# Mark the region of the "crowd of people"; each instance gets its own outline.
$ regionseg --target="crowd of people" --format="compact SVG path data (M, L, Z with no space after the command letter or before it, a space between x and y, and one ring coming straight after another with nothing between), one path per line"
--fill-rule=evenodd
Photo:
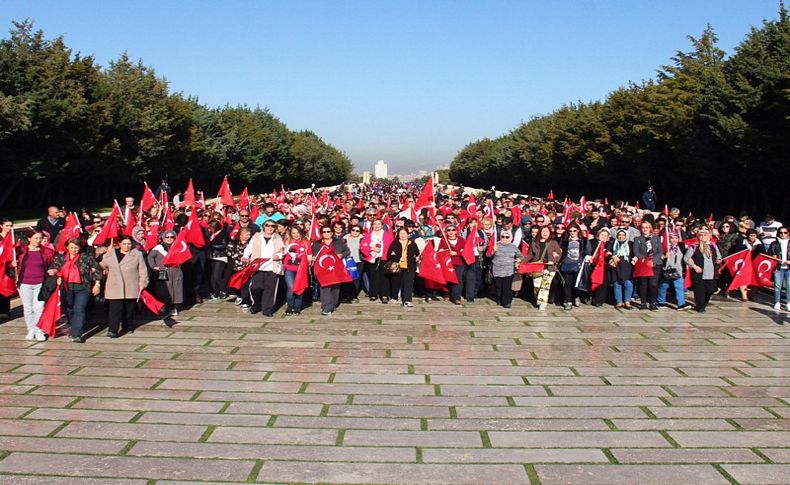
M755 286L774 286L774 310L781 311L782 290L790 294L790 230L768 214L758 225L745 213L718 219L683 216L678 208L657 209L655 192L650 188L641 199L648 209L621 201L591 200L574 201L467 190L436 186L430 180L426 185L376 183L343 185L331 190L274 191L270 194L233 196L225 180L217 198L207 201L191 185L170 200L171 188L164 183L154 194L146 185L140 202L129 196L106 217L84 211L70 213L53 206L33 228L15 228L12 221L4 217L0 234L0 264L6 265L0 276L15 283L0 285L0 316L8 318L11 298L19 294L30 340L47 339L39 324L46 301L58 291L73 342L85 342L87 308L104 302L109 336L113 338L134 330L133 321L141 294L149 290L166 307L162 314L176 317L184 305L226 301L249 313L270 317L283 306L285 316L298 316L305 307L320 301L321 315L328 316L361 298L412 308L416 297L428 303L470 304L487 297L506 309L517 299L545 311L551 304L567 310L586 305L631 310L658 311L661 307L704 312L715 294L725 299L753 300Z

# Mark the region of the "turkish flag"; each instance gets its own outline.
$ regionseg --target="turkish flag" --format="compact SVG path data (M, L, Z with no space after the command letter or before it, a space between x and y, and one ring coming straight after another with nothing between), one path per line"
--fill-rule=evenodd
M683 241L683 244L687 247L694 246L698 245L699 241L697 237L693 237Z
M151 226L146 232L146 237L144 245L144 249L147 251L151 251L159 242L159 226L158 222L154 222Z
M342 283L351 282L352 278L346 269L343 260L330 249L325 246L323 246L316 256L314 268L314 273L320 285L324 287Z
M140 209L143 213L147 211L157 203L157 200L154 194L151 190L149 186L144 181L144 188L143 193L141 197Z
M165 205L164 210L164 215L162 221L162 226L163 230L174 230L175 226L175 222L171 211L170 210L169 206Z
M7 297L11 297L17 293L16 283L15 279L7 274L6 267L7 262L2 262L4 263L0 263L0 294Z
M775 270L780 261L779 259L763 254L759 254L753 259L752 264L753 272L751 286L773 287L774 283L772 277Z
M148 291L144 289L140 291L140 296L139 298L148 309L155 315L160 315L164 309L165 305L148 292Z
M186 240L186 230L181 230L167 253L163 259L162 263L166 266L174 267L182 264L191 259L192 255Z
M434 188L433 177L429 175L429 179L423 187L419 196L415 204L418 209L425 207L430 207L434 201Z
M192 179L190 177L188 184L188 186L184 194L183 205L188 207L190 206L194 207L196 204L196 197Z
M315 215L315 213L313 213L310 226L309 231L308 237L310 241L317 241L321 239L321 228Z
M476 217L477 207L476 199L474 194L473 192L470 196L469 201L466 207L467 217Z
M424 280L434 282L444 286L447 282L442 269L442 265L439 260L435 251L434 244L429 241L425 246L421 256L421 260L419 266L419 274Z
M309 287L308 266L307 262L307 258L304 254L300 260L298 268L295 277L292 290L294 294L301 295Z
M223 206L235 206L235 203L230 186L226 175L221 184L219 189L218 196Z
M454 266L452 262L452 257L449 250L443 250L438 252L437 253L437 257L442 265L442 269L443 275L447 283L458 284L459 282Z
M494 209L493 202L491 199L487 199L485 205L483 209L484 214L484 218L485 217L493 220L495 217L495 213ZM514 220L514 226L515 224L517 228L520 224L520 220L517 224Z
M233 274L229 279L227 285L230 288L238 290L248 281L258 269L263 262L267 261L269 259L257 258L241 270Z
M518 271L519 274L525 274L532 273L543 272L545 265L543 262L522 262L519 264Z
M239 197L238 204L238 211L245 210L249 210L250 205L250 201L247 187L245 187L241 193Z
M633 275L634 278L643 277L652 277L654 274L654 267L650 263L652 260L648 258L638 259L637 260L634 266Z
M78 216L74 211L68 215L63 229L59 235L56 251L59 252L65 252L68 240L72 238L79 238L81 234L81 227Z
M720 272L725 268L730 272L732 279L727 291L732 291L733 289L751 284L753 273L751 253L750 249L745 249L734 254L728 256L722 259L723 265L718 272Z
M4 237L0 243L0 267L2 267L8 262L12 262L15 258L15 253L13 233L12 231Z
M476 261L475 250L478 236L476 228L470 228L470 233L464 242L464 246L462 248L460 252L462 257L468 266L472 264Z
M555 197L554 198L553 190L550 190L547 197L547 200L552 201L553 201Z
M690 266L687 266L684 281L684 288L687 289L691 288L692 284L691 271L692 271Z
M511 212L511 218L515 227L517 227L521 226L522 214L522 212L521 207L516 205L512 207Z
M205 246L206 242L200 223L197 218L197 211L193 209L190 213L188 221L180 233L185 233L185 241L200 249Z
M117 238L120 233L118 223L118 218L120 214L120 210L116 202L108 218L105 222L104 225L98 235L94 238L93 245L94 247L106 244L107 240Z
M50 337L54 337L56 334L57 321L61 316L61 296L60 285L58 285L45 304L44 309L37 323L37 326Z

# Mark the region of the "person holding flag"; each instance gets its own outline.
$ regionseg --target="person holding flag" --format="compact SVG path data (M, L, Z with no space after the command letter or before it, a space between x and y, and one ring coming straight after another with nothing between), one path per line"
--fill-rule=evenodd
M722 256L717 246L711 243L711 234L707 227L702 227L697 231L698 244L687 249L683 260L691 267L692 290L694 294L696 311L703 314L712 296L716 291L718 275L715 267L721 263Z
M608 288L615 277L613 268L608 263L611 259L613 252L613 241L611 238L611 230L605 227L598 230L594 241L590 243L590 248L592 256L590 261L593 267L590 277L591 281L590 290L591 302L594 307L601 307L607 301Z
M295 225L288 228L287 238L285 242L285 257L283 261L283 265L285 270L284 277L287 289L286 292L286 300L287 306L285 315L299 315L301 312L303 301L302 297L304 289L295 288L296 279L301 265L311 264L312 256L310 244L306 241L304 230Z
M657 300L658 284L663 257L663 252L660 237L653 233L653 223L648 220L642 220L640 227L641 235L635 238L633 242L634 255L637 259L634 270L634 278L638 279L640 300L642 308L654 311L658 310Z
M26 340L33 340L42 341L46 340L46 335L37 325L44 309L45 302L39 299L39 294L47 274L47 272L55 253L42 247L41 242L43 238L42 232L34 230L28 237L28 244L22 248L18 259L17 267L19 295L22 303L24 316L28 331Z
M285 254L284 244L280 235L275 232L277 225L274 220L268 219L263 224L263 230L254 235L243 253L243 260L250 261L260 259L258 267L248 283L250 292L251 304L249 311L253 314L260 312L267 317L272 317L282 266L282 261Z
M782 287L785 286L786 296L786 310L790 312L790 229L786 226L782 226L777 231L777 239L773 242L769 248L768 254L773 257L779 260L774 273L774 310L781 310L781 297Z
M673 287L677 305L676 310L681 311L687 310L691 306L685 303L685 281L684 276L686 273L685 264L683 260L686 250L685 246L680 239L680 234L675 231L669 233L667 250L663 256L664 260L658 289L657 300L659 306L665 307L667 304L667 293L670 286Z
M466 262L463 257L462 252L465 245L465 240L458 233L457 226L449 222L445 227L443 236L439 244L437 252L448 251L456 277L458 281L454 282L448 281L448 292L452 303L456 305L461 305L462 284L463 284L466 267Z
M186 242L183 238L176 245L176 233L172 230L164 230L161 235L161 242L152 249L147 256L147 263L154 273L154 292L158 300L162 301L167 305L170 316L177 316L180 308L183 303L183 274L180 264L174 264L164 258L173 259L179 253L183 252L182 263L187 261L191 258L191 254L187 255L189 251Z
M48 273L50 275L57 275L64 292L72 343L85 343L83 335L86 316L86 311L91 295L95 296L99 295L101 287L102 271L98 263L89 252L81 252L83 243L80 239L73 238L68 241L65 253L55 255Z
M533 287L535 302L539 309L543 311L547 309L551 286L551 283L555 276L558 264L562 256L562 250L560 246L554 238L553 232L549 226L542 226L539 230L538 236L530 245L526 257L526 262L532 262L543 263L543 270L527 274L533 279Z
M504 231L499 235L499 241L495 241L495 234L490 235L492 244L488 245L487 256L491 258L490 265L490 269L496 294L496 303L504 308L511 308L513 297L512 283L515 272L515 265L523 258L517 246L512 243L513 236L510 232Z
M16 261L14 236L13 233L13 220L3 217L0 221L0 318L7 320L10 318L10 303L11 299L16 292L16 284L13 277L8 274L9 267L13 267Z
M314 272L319 283L320 289L321 315L330 317L336 309L339 301L340 290L342 283L352 281L346 270L342 260L350 255L350 251L346 245L344 239L334 238L332 229L325 225L320 228L321 239L312 243L312 250L314 265ZM326 274L326 279L321 275Z
M388 250L394 239L392 233L385 228L381 219L374 218L371 225L371 229L365 233L360 244L360 251L365 261L365 268L368 278L368 296L372 302L380 298L381 302L385 304L389 302L389 290L388 279L385 277L384 270L385 263L387 259Z

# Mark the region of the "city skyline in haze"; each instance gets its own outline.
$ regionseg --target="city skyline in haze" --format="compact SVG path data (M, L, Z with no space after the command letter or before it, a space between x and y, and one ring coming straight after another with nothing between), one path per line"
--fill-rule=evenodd
M660 2L615 0L474 2L470 1L394 2L377 1L323 2L319 1L265 2L233 0L224 2L86 1L77 3L48 0L5 1L0 17L9 31L13 20L31 19L50 39L62 34L67 45L83 55L92 55L105 67L124 52L150 66L169 81L171 91L182 92L211 107L240 104L266 107L293 130L310 130L350 156L356 173L372 169L377 160L386 160L391 174L404 174L446 166L468 142L501 136L525 121L573 102L600 100L620 86L649 79L679 51L691 50L686 35L699 36L709 23L719 36L719 46L729 54L763 18L776 18L779 0L667 0Z

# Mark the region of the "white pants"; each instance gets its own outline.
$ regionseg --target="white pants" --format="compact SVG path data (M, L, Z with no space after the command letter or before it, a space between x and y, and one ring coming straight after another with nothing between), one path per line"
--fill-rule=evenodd
M34 331L39 331L37 324L43 312L45 302L39 301L38 297L42 284L33 285L27 284L21 284L19 290L19 294L22 302L25 321L29 332Z

